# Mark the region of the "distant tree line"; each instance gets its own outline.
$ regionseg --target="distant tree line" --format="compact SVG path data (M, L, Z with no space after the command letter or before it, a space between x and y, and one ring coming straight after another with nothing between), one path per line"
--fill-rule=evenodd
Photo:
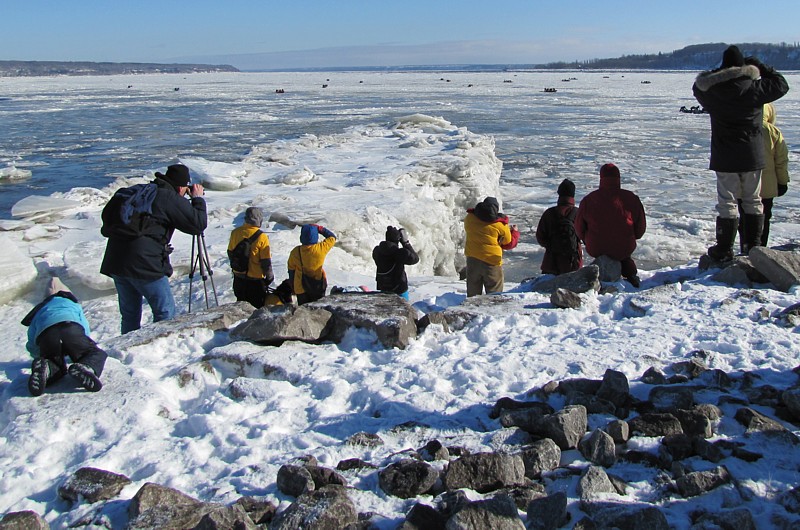
M537 68L554 69L635 69L680 70L708 70L720 66L722 53L730 45L723 42L691 45L669 53L627 55L617 58L597 59L569 62L559 62L537 65ZM743 43L737 45L745 56L756 56L763 62L780 70L800 70L800 43L769 44L765 43Z
M0 61L0 77L19 77L64 75L71 76L168 73L182 74L208 72L239 72L234 66L226 65L180 64L136 63L90 62L33 61Z

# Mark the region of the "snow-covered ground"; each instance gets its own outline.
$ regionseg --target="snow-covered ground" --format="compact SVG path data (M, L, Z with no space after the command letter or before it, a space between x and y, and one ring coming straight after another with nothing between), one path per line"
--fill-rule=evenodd
M491 405L504 395L519 399L550 381L574 377L601 378L606 369L620 370L633 382L650 366L662 368L703 349L709 366L734 374L752 370L767 384L784 387L796 382L800 334L763 314L772 314L797 302L797 288L786 294L769 288L742 289L715 283L689 259L683 265L641 271L642 289L620 282L616 294L584 294L580 310L558 310L542 294L524 293L514 282L506 286L526 309L510 314L486 314L461 331L449 333L434 325L404 350L382 348L371 335L354 331L340 345L287 343L278 348L231 341L226 334L203 329L159 338L148 344L110 353L99 394L85 393L63 382L36 399L27 395L29 361L21 319L43 295L47 277L57 274L81 299L100 346L118 335L119 321L113 285L98 272L105 242L99 234L100 210L116 187L145 179L126 179L104 189L80 188L17 204L18 219L0 221L4 251L2 290L9 300L0 307L0 388L2 395L0 463L0 513L28 509L43 514L54 527L64 527L95 508L84 504L73 507L57 497L57 486L79 467L90 466L124 474L134 481L119 496L127 500L146 482L164 483L203 500L228 503L244 495L263 497L285 506L293 500L277 491L275 480L279 466L307 453L327 467L354 456L381 466L433 439L476 452L503 449L506 443L498 422L487 417ZM288 254L300 237L296 223L315 222L331 228L340 239L325 263L330 285L374 285L370 254L388 224L403 225L421 257L421 264L410 268L411 300L422 313L461 304L466 290L455 274L463 262L461 222L465 209L488 194L503 197L494 140L432 116L410 115L391 125L359 126L336 135L303 137L263 145L239 162L223 163L190 156L182 160L207 187L210 223L205 235L219 303L234 301L225 252L230 230L240 223L246 206L260 205L273 219L264 227L271 240L276 278L284 279ZM768 455L758 463L730 471L757 496L746 504L763 529L780 508L771 499L798 484L800 451L750 447ZM733 494L725 487L696 499L666 499L656 494L655 473L621 464L609 470L637 485L625 500L658 502L675 528L689 528L689 513L702 504L711 509L730 506ZM363 492L352 497L360 512L374 512L378 528L395 528L412 502L388 496L378 488L376 472L362 470L345 476ZM172 287L180 310L206 303L200 275L189 281L193 239L180 233L174 239ZM688 221L690 235L661 221L651 224L641 246L652 249L651 236L700 250L711 243L711 219ZM271 375L238 372L224 362L214 361L210 372L201 361L210 353L243 355L281 369ZM386 444L375 448L354 447L343 442L361 430L379 434ZM125 503L110 503L103 514L117 527L126 524ZM774 228L780 243L799 239L800 227L786 223ZM719 438L740 437L744 428L728 421L719 427ZM251 389L250 397L239 399L228 388L236 377ZM587 465L576 451L564 452L564 464ZM575 499L574 483L551 483ZM639 297L644 313L629 310L630 297ZM630 442L655 451L653 440L639 439ZM392 429L410 421L423 425L413 429ZM523 244L534 248L530 234Z

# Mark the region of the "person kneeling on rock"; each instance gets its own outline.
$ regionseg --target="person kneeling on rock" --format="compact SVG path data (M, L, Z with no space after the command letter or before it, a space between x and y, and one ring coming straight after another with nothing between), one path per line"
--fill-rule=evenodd
M59 279L54 277L48 287L48 296L28 313L20 323L28 327L28 340L26 347L33 358L28 386L31 396L42 396L46 386L60 379L67 373L78 381L82 387L91 392L98 392L103 386L99 379L108 355L90 337L90 328L81 306L77 299ZM65 357L70 356L72 363L67 369Z

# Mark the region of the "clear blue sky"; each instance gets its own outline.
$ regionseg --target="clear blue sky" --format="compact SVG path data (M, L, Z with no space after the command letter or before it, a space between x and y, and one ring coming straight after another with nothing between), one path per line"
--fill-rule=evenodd
M278 0L0 0L1 27L0 60L62 60L165 62L192 60L235 63L266 62L262 67L496 63L533 63L613 57L625 54L667 52L692 44L711 42L800 42L800 0L772 0L768 2L703 0L637 1L617 0Z

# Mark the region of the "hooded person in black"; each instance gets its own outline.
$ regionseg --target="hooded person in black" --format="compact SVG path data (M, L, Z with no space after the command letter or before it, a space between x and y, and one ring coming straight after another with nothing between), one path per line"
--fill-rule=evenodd
M762 131L763 106L780 98L788 92L789 86L783 76L754 57L744 57L738 47L730 46L724 51L720 68L699 73L692 88L694 95L710 115L711 131L710 169L717 173L717 195L716 244L708 249L708 255L716 261L731 260L738 223L738 210L737 199L741 199L744 212L743 227L745 250L760 245L764 216L760 195L762 170L766 164Z
M385 240L380 243L373 250L373 259L377 267L376 276L377 289L382 292L395 293L408 300L408 283L404 265L413 265L419 262L419 256L412 247L406 236L404 229L388 226L386 231Z

